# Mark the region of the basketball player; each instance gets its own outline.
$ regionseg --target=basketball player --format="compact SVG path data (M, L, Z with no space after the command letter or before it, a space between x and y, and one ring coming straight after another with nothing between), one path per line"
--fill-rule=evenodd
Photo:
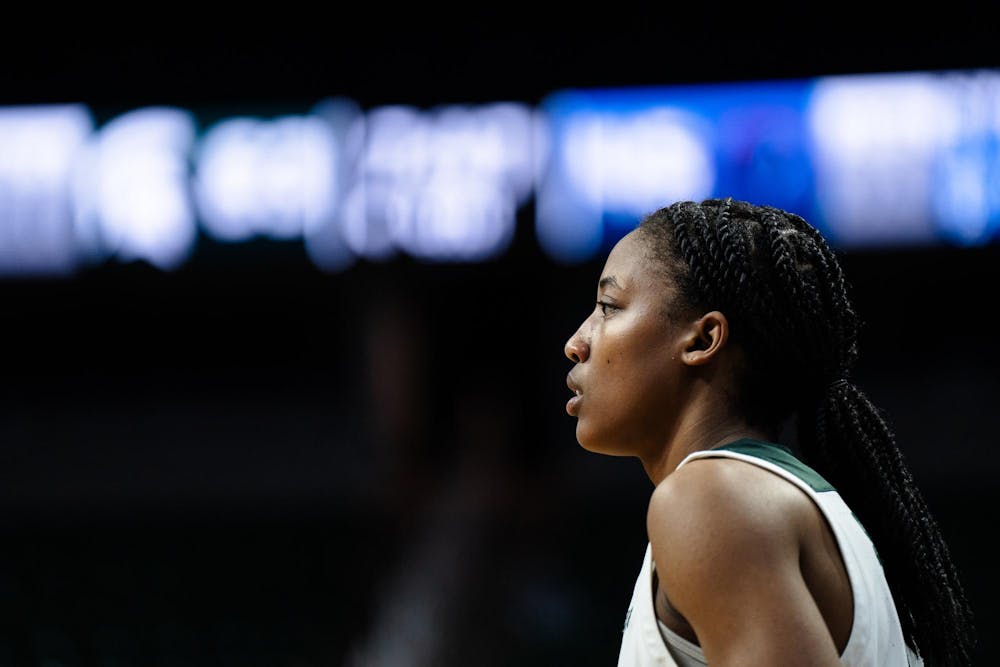
M647 512L648 544L625 619L618 667L711 665L904 667L971 664L972 616L949 551L881 414L850 377L858 355L858 320L839 261L819 232L800 217L776 208L728 199L676 203L649 214L611 250L599 280L595 308L564 346L570 360L568 413L576 418L576 439L590 452L638 457L654 486Z

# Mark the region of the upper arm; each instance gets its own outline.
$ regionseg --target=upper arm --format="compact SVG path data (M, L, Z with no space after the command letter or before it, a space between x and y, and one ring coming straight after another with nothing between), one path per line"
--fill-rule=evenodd
M759 467L728 459L694 460L664 480L652 495L647 518L647 527L661 587L674 609L684 616L695 631L709 664L715 667L730 665L840 665L836 647L819 609L805 583L799 565L801 542L795 519L795 502L809 502L793 488Z

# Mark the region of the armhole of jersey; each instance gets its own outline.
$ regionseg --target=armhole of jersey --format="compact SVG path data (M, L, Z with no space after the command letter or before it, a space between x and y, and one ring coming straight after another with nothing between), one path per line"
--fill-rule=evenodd
M686 639L672 630L656 616L654 603L654 618L665 647L679 667L703 667L707 666L704 653L700 646ZM655 561L650 559L650 574L653 582L657 582ZM655 590L653 594L655 599Z
M814 471L794 457L786 447L756 441L740 441L720 448L693 452L682 460L677 469L692 460L707 458L724 458L741 460L771 472L802 490L816 508L834 539L849 580L852 596L852 621L848 638L840 657L848 655L858 634L860 618L857 607L860 583L863 575L855 569L855 564L848 555L848 539L836 526L833 518L821 500L821 496L828 494L839 495L833 487ZM858 526L864 531L859 521Z

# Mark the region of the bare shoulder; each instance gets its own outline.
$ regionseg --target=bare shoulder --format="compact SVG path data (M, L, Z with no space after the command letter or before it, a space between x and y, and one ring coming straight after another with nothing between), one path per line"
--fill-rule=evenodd
M669 572L688 582L700 581L702 573L711 578L730 565L743 571L755 561L771 566L796 562L803 530L815 512L811 502L803 492L774 473L745 461L719 457L692 460L658 484L651 497L647 515L647 529L656 562L669 561Z
M839 665L838 652L823 617L803 577L800 562L810 522L815 522L818 511L807 494L781 477L750 462L721 457L694 459L667 477L653 492L647 515L647 529L659 581L657 595L665 597L669 606L686 620L698 638L709 664L788 664Z
M650 528L657 529L663 522L665 529L681 530L693 523L703 528L728 526L737 523L774 533L794 529L800 514L811 512L811 502L805 494L792 484L775 474L754 464L731 458L713 457L690 461L661 482L654 491L650 499L648 517Z

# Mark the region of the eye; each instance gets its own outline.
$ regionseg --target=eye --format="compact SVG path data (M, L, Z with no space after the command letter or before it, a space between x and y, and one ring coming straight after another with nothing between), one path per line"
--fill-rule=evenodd
M602 316L606 318L613 311L617 310L617 306L613 304L603 301L597 301L597 307L601 310Z

